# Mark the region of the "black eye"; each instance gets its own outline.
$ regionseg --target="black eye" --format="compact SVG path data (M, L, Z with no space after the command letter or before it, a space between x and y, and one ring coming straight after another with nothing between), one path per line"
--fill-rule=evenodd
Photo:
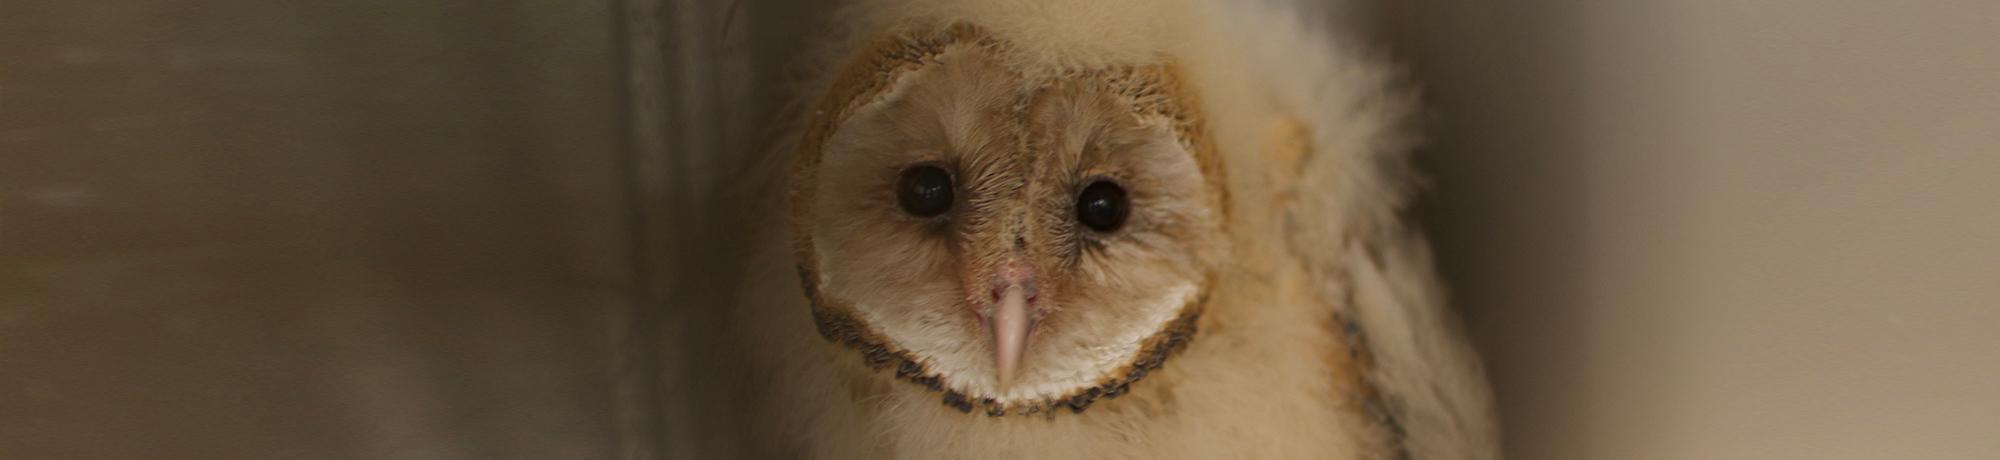
M949 210L953 201L953 187L951 175L940 167L929 165L910 167L903 171L896 187L899 203L906 212L919 217L935 217Z
M1076 210L1078 220L1086 226L1100 232L1108 232L1116 230L1124 223L1129 213L1129 202L1124 189L1109 181L1099 180L1085 187L1078 196Z

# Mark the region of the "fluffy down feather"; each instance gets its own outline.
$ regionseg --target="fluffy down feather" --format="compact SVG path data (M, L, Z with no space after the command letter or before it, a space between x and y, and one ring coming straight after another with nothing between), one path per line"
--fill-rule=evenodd
M723 212L712 217L719 246L756 249L714 255L741 287L696 317L713 327L691 332L699 381L677 383L705 396L667 422L697 424L711 436L689 450L703 455L938 458L1497 458L1496 426L1482 373L1444 305L1424 244L1399 217L1412 189L1405 154L1414 138L1402 128L1412 102L1395 88L1393 72L1297 22L1290 7L1265 2L1015 0L975 1L864 0L844 10L834 22L843 28L811 57L825 73L806 83L820 92L856 50L888 34L971 24L1012 45L1005 60L1028 75L1055 80L1076 70L1168 62L1178 65L1201 103L1223 167L1228 261L1219 272L1195 342L1130 392L1077 413L992 417L949 410L933 392L864 366L852 351L827 342L816 333L796 276L781 204L786 158L797 146L780 145L771 156L747 159L739 188L717 194Z

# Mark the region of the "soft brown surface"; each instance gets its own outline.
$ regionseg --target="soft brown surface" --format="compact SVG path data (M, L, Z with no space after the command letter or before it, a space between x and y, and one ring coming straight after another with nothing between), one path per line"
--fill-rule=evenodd
M588 2L428 2L102 1L0 1L0 364L0 458L605 458L614 454L608 316L626 305L625 206L607 5Z

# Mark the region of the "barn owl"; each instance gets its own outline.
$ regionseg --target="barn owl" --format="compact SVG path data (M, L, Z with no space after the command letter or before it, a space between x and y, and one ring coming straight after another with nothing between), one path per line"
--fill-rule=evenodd
M818 70L795 125L772 155L748 164L708 221L726 247L710 267L739 275L701 289L728 292L688 330L695 400L678 410L679 451L696 455L843 458L1497 458L1494 419L1480 367L1445 309L1423 244L1398 217L1410 192L1402 120L1411 107L1389 71L1303 24L1286 6L1253 2L1008 0L870 0L837 15L841 28L808 66Z

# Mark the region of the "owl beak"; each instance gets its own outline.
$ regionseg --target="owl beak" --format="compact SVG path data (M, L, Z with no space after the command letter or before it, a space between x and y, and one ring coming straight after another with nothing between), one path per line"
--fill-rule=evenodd
M1010 284L1005 289L992 313L990 326L993 337L996 369L999 386L1004 389L1010 386L1025 350L1028 336L1031 328L1032 318L1029 310L1027 288L1019 284Z

